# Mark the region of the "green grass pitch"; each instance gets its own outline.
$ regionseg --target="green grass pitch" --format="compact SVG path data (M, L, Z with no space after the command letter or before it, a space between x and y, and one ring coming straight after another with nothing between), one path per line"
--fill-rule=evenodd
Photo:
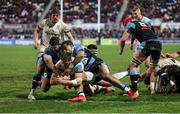
M47 113L123 113L133 113L131 112L140 113L138 112L147 113L180 113L180 94L160 94L150 95L146 87L143 83L140 83L139 90L140 96L137 101L133 102L127 97L121 95L122 91L120 91L117 87L115 92L110 93L104 96L103 93L97 94L91 97L87 97L88 101L84 103L69 103L66 99L73 97L76 93L74 89L68 90L64 90L62 86L53 86L47 93L43 93L39 88L36 92L36 96L37 100L32 102L27 100L27 96L31 86L32 76L35 70L36 52L33 48L33 46L0 46L0 113ZM118 55L118 46L99 46L99 55L108 65L112 73L123 71L127 68L132 53L127 45L122 56ZM163 47L163 52L174 52L180 49L180 45L167 45ZM121 81L128 85L130 81L129 82L129 77L126 78ZM142 66L142 70L144 70L143 65Z

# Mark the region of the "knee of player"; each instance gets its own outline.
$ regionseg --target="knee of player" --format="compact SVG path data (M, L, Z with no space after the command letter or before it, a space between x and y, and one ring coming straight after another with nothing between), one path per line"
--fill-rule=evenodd
M42 76L42 74L38 73L36 73L35 75L34 73L33 80L40 81Z
M104 73L100 75L102 76L102 78L107 81L110 81L114 79L114 77L109 74L111 73Z
M47 86L40 89L45 93L49 91L48 90L50 89L50 86Z

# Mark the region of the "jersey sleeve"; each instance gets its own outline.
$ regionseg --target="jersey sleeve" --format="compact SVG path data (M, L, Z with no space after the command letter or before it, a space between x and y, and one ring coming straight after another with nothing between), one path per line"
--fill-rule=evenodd
M38 24L38 28L43 29L45 25L46 19L43 20Z
M73 54L74 55L74 58L80 51L83 51L84 54L84 47L83 46L76 46L74 47ZM83 55L85 55L83 54Z
M46 47L44 51L44 55L47 54L45 55L50 55L50 51L48 46L47 49Z
M74 68L74 71L77 73L82 73L84 70L84 66L82 62L81 62L77 64L76 64Z
M131 34L132 33L132 29L135 29L135 24L130 22L130 24L129 22L125 28L125 31Z
M68 26L66 26L68 25L63 22L62 23L62 26L64 33L68 32L69 30Z

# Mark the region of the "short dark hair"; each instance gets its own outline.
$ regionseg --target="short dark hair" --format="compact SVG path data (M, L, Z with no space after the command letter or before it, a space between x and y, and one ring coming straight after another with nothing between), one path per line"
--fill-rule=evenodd
M61 56L62 61L67 62L67 61L71 61L72 59L72 53L67 52L63 52L62 51Z
M98 49L97 45L93 44L90 44L86 47L89 49L93 49L97 50Z
M68 40L67 40L63 42L62 42L61 46L62 48L66 45L70 45L73 46L73 45L72 41Z
M60 43L60 39L57 37L51 37L50 42L49 40L49 44L52 46L61 44Z
M51 11L51 14L60 14L60 10L56 7L53 7Z

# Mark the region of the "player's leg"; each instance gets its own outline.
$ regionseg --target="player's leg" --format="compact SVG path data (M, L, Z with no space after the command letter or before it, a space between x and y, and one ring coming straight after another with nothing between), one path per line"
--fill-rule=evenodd
M74 97L67 100L70 102L85 102L86 101L86 97L84 92L83 89L83 84L80 85L76 87L75 88L77 92L77 95Z
M41 89L43 92L47 92L50 88L51 87L50 82L51 77L53 72L52 70L46 67L46 69L47 75L44 76L41 81Z
M34 96L36 88L40 85L41 78L44 73L45 69L45 65L44 62L43 62L41 57L40 57L37 62L36 71L36 72L33 77L32 85L31 90L28 96L28 99L33 100L35 100L35 97Z
M87 73L90 74L90 77L87 77L87 74L84 72L78 72L77 74L77 71L74 75L75 79L73 81L74 84L77 84L79 85L75 87L75 88L77 92L77 93L76 97L68 99L68 101L73 102L85 102L86 101L86 97L84 92L83 89L83 82L82 84L83 80L91 80L92 78L92 73ZM77 80L77 79L82 81L80 82L82 83L78 83Z
M103 80L110 82L113 86L120 88L121 90L125 92L129 91L129 88L128 88L116 78L110 75L109 69L108 68L106 64L103 63L98 66L100 71L100 75L102 76Z
M137 90L138 76L140 75L138 66L148 57L146 56L142 53L140 51L138 55L135 55L133 56L129 65L128 71L129 71L130 78L131 82L131 86L132 94L128 95L133 97L130 97L134 100L139 96L138 89Z
M86 83L84 84L83 85L83 90L86 95L90 96L94 95L94 94L96 90L96 88L90 84Z
M128 71L125 71L121 72L117 72L119 73L112 74L112 76L120 80L121 79L127 76L128 76Z
M150 42L148 43L147 41L147 45L150 45L151 44L150 48L147 48L148 51L149 49L151 54L150 55L150 63L149 67L148 72L150 75L150 87L151 93L152 95L155 91L154 88L155 90L155 85L156 79L155 75L157 70L159 69L157 69L158 67L158 63L160 58L161 52L162 46L161 48L161 43L157 41L152 41L154 42Z

